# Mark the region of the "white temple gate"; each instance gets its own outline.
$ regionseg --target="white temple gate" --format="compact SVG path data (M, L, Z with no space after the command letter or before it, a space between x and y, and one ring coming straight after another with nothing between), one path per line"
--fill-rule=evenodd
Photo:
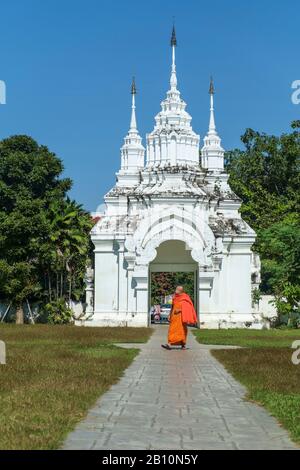
M155 128L147 137L146 162L144 148L136 125L135 103L136 89L134 80L132 86L132 109L130 127L121 150L121 165L116 184L105 196L106 209L90 234L95 247L94 279L88 280L86 323L90 325L131 326L147 326L149 321L149 273L160 264L165 265L164 270L175 270L181 266L196 272L199 324L206 327L219 327L244 326L261 327L263 321L261 315L252 306L251 291L260 283L260 259L251 250L256 234L241 217L239 211L241 202L228 185L228 175L224 169L224 151L216 130L214 112L214 89L212 80L210 86L210 112L209 129L200 153L199 148L200 137L191 128L191 118L177 88L175 57L176 39L174 28L171 41L172 51L172 61L170 89L161 104L161 111L155 116ZM174 246L173 253L168 251L168 262L158 262L164 248L169 244ZM190 261L183 264L184 255ZM182 254L182 243L187 253Z

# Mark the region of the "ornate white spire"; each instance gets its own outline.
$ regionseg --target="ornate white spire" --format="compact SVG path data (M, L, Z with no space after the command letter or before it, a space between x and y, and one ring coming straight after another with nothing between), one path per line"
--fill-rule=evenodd
M207 134L204 140L204 145L202 149L201 154L202 167L206 169L214 171L217 170L219 171L224 169L224 150L221 145L221 140L217 133L216 129L214 111L214 96L215 92L212 78L211 78L209 90L210 98L210 114L209 129Z
M175 28L173 25L171 38L172 60L170 86L166 99L161 102L161 111L156 115L155 119L156 123L153 131L147 135L147 166L184 165L199 166L199 142L200 138L193 130L191 124L191 116L185 111L186 103L181 99L179 90L177 88L175 52L177 43Z
M129 133L137 133L136 112L135 114L135 111L136 108L135 103L135 96L137 92L136 90L135 79L133 76L131 88L132 102L132 110L131 117L130 128Z
M135 178L131 178L131 176L138 173L140 169L144 167L144 161L145 149L142 144L142 139L139 134L137 128L135 98L137 92L136 89L135 80L133 77L131 88L132 101L130 127L128 133L124 139L124 143L121 149L121 170L118 174L118 184L131 186L131 182L135 181ZM130 178L127 178L129 174Z
M172 63L171 74L170 83L171 89L172 91L176 91L177 87L176 65L175 54L175 49L177 45L177 41L176 37L175 26L173 25L171 40L172 54Z
M216 130L214 114L214 95L215 91L214 90L214 86L212 77L211 76L210 83L209 91L210 97L210 115L209 130L208 135L215 135L217 134Z

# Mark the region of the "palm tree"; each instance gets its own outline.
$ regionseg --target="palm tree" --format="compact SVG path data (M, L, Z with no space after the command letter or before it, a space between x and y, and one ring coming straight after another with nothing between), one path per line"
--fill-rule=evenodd
M83 264L85 265L89 249L89 231L91 230L92 224L89 214L83 210L82 206L67 198L63 203L54 201L49 208L49 233L47 241L43 249L43 258L48 280L48 290L49 300L61 298L65 298L70 304L72 296L72 288L76 271L82 271Z

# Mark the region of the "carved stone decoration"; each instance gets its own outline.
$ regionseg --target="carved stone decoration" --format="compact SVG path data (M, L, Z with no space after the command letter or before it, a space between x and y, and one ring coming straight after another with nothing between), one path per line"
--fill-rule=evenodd
M85 276L85 281L86 289L85 287L86 296L85 309L83 317L87 320L88 319L92 317L94 312L94 270L89 266L87 266Z
M92 285L94 281L94 271L89 265L86 269L85 278L85 282L87 286Z

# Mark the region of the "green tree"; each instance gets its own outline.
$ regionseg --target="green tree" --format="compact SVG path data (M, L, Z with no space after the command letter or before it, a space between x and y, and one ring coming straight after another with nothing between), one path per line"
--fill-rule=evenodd
M300 251L299 247L300 237L300 131L300 121L296 121L291 124L292 131L277 137L247 129L241 139L245 147L245 150L236 149L226 154L226 164L230 177L229 182L233 191L242 199L241 213L243 217L257 232L257 241L254 249L260 254L262 262L262 292L275 294L277 306L285 304L285 312L288 307L291 313L298 308L300 297L297 297L300 275ZM292 291L294 295L289 295L290 303L286 303L287 293Z
M48 302L56 301L59 299L65 299L70 304L72 298L79 300L83 291L84 275L87 262L90 252L90 244L89 233L92 227L92 221L90 216L81 206L68 199L54 201L50 206L47 214L48 222L48 230L43 239L39 241L37 249L38 251L39 263L42 268L45 292Z
M69 302L72 297L78 298L83 289L83 279L89 248L89 239L88 235L91 225L89 215L73 201L67 199L67 194L72 184L70 179L61 177L63 166L61 160L44 146L40 145L28 136L14 136L0 142L0 298L6 300L16 307L18 323L24 322L23 303L26 299L39 300L48 303L59 298Z
M194 272L159 272L151 274L151 305L160 304L164 302L165 296L173 294L175 290L176 286L182 285L186 293L189 294L194 302Z

